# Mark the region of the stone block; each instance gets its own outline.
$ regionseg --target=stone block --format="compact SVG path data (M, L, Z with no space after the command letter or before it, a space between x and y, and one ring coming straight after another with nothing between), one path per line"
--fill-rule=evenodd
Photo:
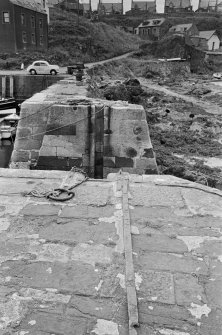
M189 311L185 308L180 307L175 305L163 304L159 305L154 303L141 300L138 304L140 319L141 324L147 324L154 327L156 330L156 324L160 328L170 328L161 334L178 335L182 335L195 334L194 326L196 322L195 318L191 316Z
M15 141L14 149L17 150L39 150L42 144L42 142L41 140L29 139L19 139Z
M108 167L104 167L103 170L103 178L105 178L109 175L107 174L114 173L115 173L115 174L119 172L120 170L120 168L114 168Z
M19 139L25 137L27 138L27 141L30 137L31 139L32 129L28 127L23 128L25 127L20 127L20 125L17 129L16 138Z
M152 170L156 170L155 160L152 158L136 158L136 160L135 164L136 168L139 168L144 169L144 172L149 169L149 170L151 169Z
M113 152L114 152L113 148L110 146L104 146L103 150L104 156L109 157L113 157L114 156Z
M176 302L178 305L185 306L190 306L192 302L193 303L197 304L206 303L206 297L204 292L204 288L198 283L198 279L190 274L186 274L176 273L174 276L175 292Z
M103 160L103 166L106 167L115 167L115 157L105 157L104 155Z
M29 315L21 324L22 329L25 329L32 333L36 331L39 334L38 332L53 333L68 335L72 334L73 335L83 335L86 333L88 326L88 319L83 317L75 318L73 316L72 320L61 315L54 314L38 311L40 312L34 312ZM36 322L33 326L32 324L32 320L35 320Z
M46 130L48 135L70 135L75 136L76 134L76 125L69 125L63 126L63 124L56 124L55 122L52 124L48 124L47 128Z
M82 156L80 152L79 153L79 149L77 152L75 147L67 146L63 146L65 147L56 147L56 154L58 157L75 158L81 158Z
M122 170L123 172L127 172L131 174L135 174L142 175L144 173L144 169L136 168L135 167L131 168L123 167Z
M171 273L154 271L144 271L142 270L135 274L137 290L138 297L145 301L154 301L157 303L171 304L175 304L174 287L173 276Z
M149 254L145 254L135 259L135 262L139 264L143 269L143 271L149 270L166 271L182 273L188 273L188 274L192 273L196 275L207 275L208 269L205 263L198 260L195 260L188 256L184 256L180 257L170 254L155 252L150 252Z
M13 162L27 162L29 160L29 156L30 152L26 150L27 151L17 150L14 149L12 153L11 160Z
M57 156L57 147L53 146L47 147L49 146L42 146L39 152L39 156L53 156L53 157Z
M37 160L39 156L39 151L31 150L31 160Z
M188 251L187 247L184 242L175 238L172 238L172 239L165 235L161 234L153 234L149 236L143 234L139 234L141 235L133 235L133 247L136 252L151 252L155 251L160 252L168 252L182 254Z
M145 170L145 174L155 175L158 174L158 170L155 168L149 168Z
M133 159L132 158L122 157L115 157L115 165L117 168L126 167L133 167L134 165Z
M33 204L29 204L25 206L20 212L21 215L36 216L47 216L58 215L59 210L61 209L61 205L47 204L37 204L39 205Z

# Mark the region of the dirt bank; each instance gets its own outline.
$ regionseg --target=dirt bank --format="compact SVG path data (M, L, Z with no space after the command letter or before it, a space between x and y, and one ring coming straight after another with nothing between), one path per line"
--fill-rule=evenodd
M173 175L213 187L222 188L222 107L220 103L220 87L210 82L212 79L210 75L199 75L191 74L186 64L164 65L160 62L152 60L147 62L128 59L127 61L111 63L91 70L90 94L114 100L125 100L143 105L146 111L152 143L155 151L160 173ZM139 80L135 80L136 75ZM134 80L129 81L129 77Z

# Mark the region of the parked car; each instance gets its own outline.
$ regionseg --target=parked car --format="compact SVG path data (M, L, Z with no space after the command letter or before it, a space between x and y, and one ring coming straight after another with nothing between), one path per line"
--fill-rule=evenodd
M44 61L40 60L42 61L37 61L33 62L29 67L28 65L27 72L28 72L32 75L41 74L46 74L57 75L55 74L59 73L59 66L57 65L51 65L46 61Z
M222 79L222 73L214 73L213 76L214 78L218 79Z

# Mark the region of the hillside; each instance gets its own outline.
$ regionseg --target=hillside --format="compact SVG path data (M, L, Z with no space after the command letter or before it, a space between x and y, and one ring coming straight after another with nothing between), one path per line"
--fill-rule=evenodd
M112 26L106 24L102 22L93 23L82 17L79 18L79 23L76 15L66 11L58 10L58 11L50 22L49 31L49 49L45 52L21 52L17 55L0 54L0 68L6 68L6 61L8 68L19 68L22 62L26 65L35 59L44 59L50 62L59 64L61 66L65 66L77 60L80 60L86 62L91 62L105 59L120 55L129 51L136 50L139 45L140 39L137 37Z
M188 13L186 14L174 13L166 15L167 14L154 14L150 13L146 14L141 11L141 14L136 16L129 16L125 15L125 16L120 15L103 17L101 20L108 24L116 27L118 26L127 27L131 26L136 28L143 20L156 17L165 17L172 26L177 24L188 23L192 22L195 23L200 31L205 30L212 30L216 29L222 37L222 16L218 14L214 13Z

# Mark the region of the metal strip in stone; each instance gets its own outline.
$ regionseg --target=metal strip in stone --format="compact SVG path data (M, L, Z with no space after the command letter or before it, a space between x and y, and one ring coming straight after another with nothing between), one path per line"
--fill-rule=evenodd
M125 255L125 278L126 284L127 300L128 306L129 328L129 335L136 335L137 333L134 327L139 326L138 315L137 296L136 292L134 267L133 260L132 242L131 233L131 226L129 209L128 196L128 185L129 181L128 177L120 177L122 181L122 196L123 224L123 228Z

